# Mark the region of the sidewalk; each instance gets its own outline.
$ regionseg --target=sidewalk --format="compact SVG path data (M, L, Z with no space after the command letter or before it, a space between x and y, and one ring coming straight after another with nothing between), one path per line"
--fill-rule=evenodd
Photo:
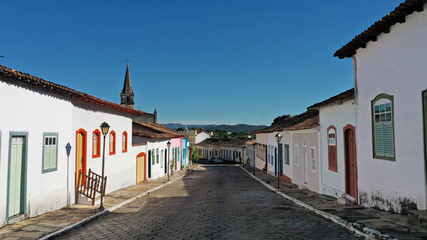
M167 175L158 179L150 181L145 181L142 183L117 190L105 196L104 204L105 210L103 211L99 210L99 206L77 204L34 217L0 228L0 239L38 239L73 225L78 225L75 227L82 225L81 221L87 220L92 220L103 216L123 205L135 199L142 194L144 195L156 190L167 183ZM170 182L181 177L187 173L187 168L170 175ZM191 169L198 167L194 163Z
M278 192L282 193L298 200L313 207L311 210L321 215L316 209L339 217L350 226L362 232L367 232L367 231L383 238L388 238L380 235L388 235L392 238L403 239L427 239L427 229L408 223L406 214L404 215L378 210L371 208L366 208L362 206L354 204L345 205L339 204L335 198L319 194L306 189L298 189L297 185L280 180L280 188ZM271 175L256 169L255 176L275 189L277 186L277 177ZM243 168L250 172L251 176L253 173L253 168L244 164ZM379 232L372 231L372 229Z

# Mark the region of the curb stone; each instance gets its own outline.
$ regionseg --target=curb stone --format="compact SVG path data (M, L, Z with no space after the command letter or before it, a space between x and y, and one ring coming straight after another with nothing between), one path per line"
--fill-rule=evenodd
M188 172L177 178L156 187L151 189L131 198L124 201L111 207L92 216L86 218L78 222L54 232L44 236L38 240L46 240L53 239L73 230L77 229L83 226L88 223L100 218L110 213L111 212L116 210L129 203L146 195L164 187L171 184L176 181L184 177L200 167L200 166L197 167L193 169L192 169Z
M247 170L240 166L239 167L257 181L272 191L281 196L317 214L336 223L341 226L346 228L351 231L356 233L356 234L369 239L391 240L395 240L388 235L384 234L377 230L366 227L364 227L360 224L352 222L347 221L338 216L325 212L299 200L279 191L278 190L252 174Z

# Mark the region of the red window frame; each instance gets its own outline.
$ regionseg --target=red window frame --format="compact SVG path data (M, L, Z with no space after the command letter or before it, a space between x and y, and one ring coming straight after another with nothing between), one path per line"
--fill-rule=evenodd
M124 131L122 135L122 151L123 153L127 152L128 139L128 135L126 131ZM124 143L125 141L124 145L124 149L123 146L123 137L125 137L125 140Z
M337 131L335 126L332 125L327 128L327 135L328 153L328 169L335 172L338 172L337 159ZM329 140L329 133L330 129L333 129L335 132L335 145L330 145Z
M111 131L109 137L109 155L114 155L116 152L116 135L115 131ZM112 148L114 149L111 149L111 136L113 136L113 146Z
M92 144L92 158L96 158L100 157L100 153L101 139L101 132L97 129L93 131ZM96 154L94 151L95 147L95 135L97 136L98 140L96 144L97 150L98 150Z

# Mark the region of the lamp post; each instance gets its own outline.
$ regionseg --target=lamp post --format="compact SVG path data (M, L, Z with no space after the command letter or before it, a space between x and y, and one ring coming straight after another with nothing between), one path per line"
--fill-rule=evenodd
M108 132L110 127L108 123L104 122L103 122L100 127L101 127L101 131L103 135L103 141L104 139L103 146L103 151L102 166L102 170L101 189L101 197L100 210L104 210L103 202L104 194L105 194L104 189L105 188L104 184L104 179L105 161L105 146L106 136Z
M170 154L170 150L171 142L169 141L167 142L168 152L168 164L167 168L168 178L168 182L170 180L169 177L169 172L170 166L169 168L170 160L170 156L169 158Z
M279 133L278 132L275 136L278 146L277 148L278 154L277 154L279 159L277 161L277 175L278 177L277 188L280 188L280 172L279 174L280 169L279 166L281 162L280 163L281 157L279 153L279 144L282 138L282 135Z

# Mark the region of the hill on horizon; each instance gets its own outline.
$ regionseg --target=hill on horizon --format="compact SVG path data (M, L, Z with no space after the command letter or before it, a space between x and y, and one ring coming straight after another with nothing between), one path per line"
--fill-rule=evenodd
M218 125L214 124L192 124L186 125L178 123L165 123L161 125L163 125L174 130L176 130L179 128L184 128L187 126L188 130L189 129L197 128L209 131L211 130L220 129L224 130L228 132L238 133L239 132L251 132L268 127L265 125L258 125L238 124L234 125L222 124Z

